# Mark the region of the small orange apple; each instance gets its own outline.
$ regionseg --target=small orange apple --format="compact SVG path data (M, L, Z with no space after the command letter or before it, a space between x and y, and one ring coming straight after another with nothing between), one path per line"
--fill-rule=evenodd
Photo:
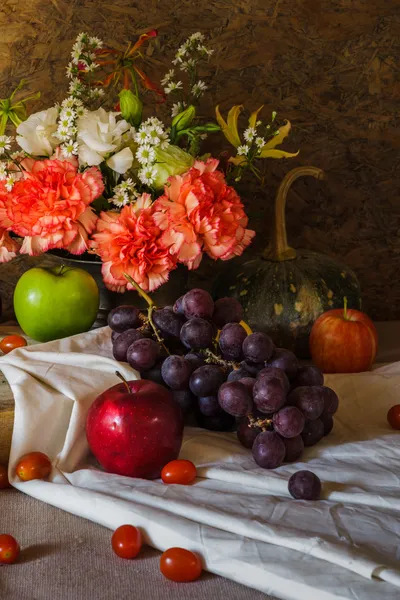
M375 359L378 346L378 338L376 329L371 319L365 314L357 310L347 308L347 299L344 297L344 309L333 309L326 312L317 319L312 328L310 338L310 350L313 363L325 373L356 373L370 370Z

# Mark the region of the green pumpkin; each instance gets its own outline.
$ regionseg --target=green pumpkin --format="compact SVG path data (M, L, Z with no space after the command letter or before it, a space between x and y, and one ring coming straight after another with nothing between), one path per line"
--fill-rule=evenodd
M262 257L242 264L238 273L229 265L219 278L214 291L216 297L235 296L244 307L244 319L254 330L267 332L272 338L277 346L293 350L299 358L309 358L309 336L313 323L323 313L333 308L342 308L345 296L349 308L361 309L360 285L354 272L341 262L324 255L304 250L295 250L287 244L285 217L285 209L287 192L294 180L303 175L311 175L318 178L323 178L323 171L314 167L300 167L289 172L282 182L278 191L275 206L275 230L272 244L264 253Z

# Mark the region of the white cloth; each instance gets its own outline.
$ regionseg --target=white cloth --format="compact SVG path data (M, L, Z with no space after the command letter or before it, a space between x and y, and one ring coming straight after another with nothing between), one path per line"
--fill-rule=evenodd
M126 522L141 527L147 543L161 550L178 545L199 553L207 570L286 600L394 600L400 598L400 571L396 569L400 556L400 436L386 422L387 408L399 402L400 362L369 373L327 377L325 382L338 392L341 401L333 432L316 446L306 450L300 462L269 471L256 467L249 451L241 447L234 434L217 433L187 427L180 457L194 461L200 478L191 486L166 485L159 481L144 481L105 473L91 464L85 434L85 419L88 408L98 394L116 383L115 370L120 370L129 380L138 376L129 366L115 362L111 357L110 329L105 328L74 337L16 350L0 359L0 368L11 385L15 399L15 422L10 462L10 480L16 488L43 501L113 529ZM22 454L35 450L49 454L54 467L49 481L19 482L14 475L15 464ZM310 469L322 479L323 500L316 502L294 501L287 492L288 476L300 469Z

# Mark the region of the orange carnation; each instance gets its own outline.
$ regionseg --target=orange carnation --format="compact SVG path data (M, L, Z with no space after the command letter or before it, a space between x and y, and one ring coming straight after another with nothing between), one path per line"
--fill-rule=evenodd
M102 271L104 281L109 289L120 292L134 288L125 280L124 273L128 274L145 291L153 291L168 280L169 272L176 268L176 258L162 240L162 232L155 222L153 214L154 210L149 194L144 194L133 204L124 206L120 213L111 211L101 213L96 226L96 232L93 236L92 247L101 258L103 262Z
M97 217L90 205L105 190L101 174L97 167L93 167L82 173L78 173L77 166L67 161L61 161L57 159L39 160L28 159L21 164L24 169L22 176L15 183L10 193L3 189L0 194L0 228L11 230L24 239L20 252L36 255L54 248L62 248L74 254L81 254L88 248L88 236L94 230Z

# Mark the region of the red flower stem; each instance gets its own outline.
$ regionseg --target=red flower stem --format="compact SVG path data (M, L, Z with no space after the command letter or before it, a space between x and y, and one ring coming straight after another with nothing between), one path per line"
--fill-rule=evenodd
M134 287L141 297L147 302L148 306L148 312L147 317L150 325L158 342L170 356L170 353L158 331L158 330L152 318L152 314L157 307L153 301L148 295L128 274L124 273L124 276L130 284L134 286Z

